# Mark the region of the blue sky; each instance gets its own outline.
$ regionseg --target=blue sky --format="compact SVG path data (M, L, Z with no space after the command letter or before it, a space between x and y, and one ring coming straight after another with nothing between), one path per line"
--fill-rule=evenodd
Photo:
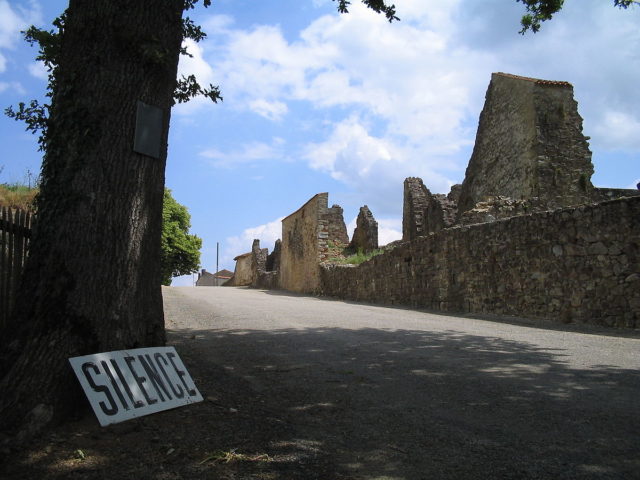
M210 272L216 268L216 242L220 243L220 268L234 269L233 257L250 250L253 237L270 249L280 234L280 219L294 211L317 192L329 192L329 203L343 206L346 221L352 228L360 205L368 205L379 223L381 244L401 237L402 183L407 176L420 176L433 193L447 193L451 184L463 181L491 73L498 71L539 78L572 82L596 169L592 181L598 186L633 188L640 179L640 8L620 12L604 0L568 0L563 10L537 34L518 35L523 6L514 0L395 0L400 21L391 24L354 1L349 15L339 15L331 0L214 0L212 8L199 7L189 13L209 34L205 41L187 46L195 58L181 60L180 72L196 74L202 83L219 85L225 102L215 105L202 99L173 108L166 181L176 200L188 207L192 216L192 232L203 238L202 264ZM22 41L20 31L32 24L44 27L67 6L64 0L0 0L0 107L43 96L46 83L44 69L33 60L37 52ZM0 182L25 181L27 172L39 172L41 158L34 136L24 131L24 126L3 116L0 120ZM191 285L189 276L174 280L174 285Z

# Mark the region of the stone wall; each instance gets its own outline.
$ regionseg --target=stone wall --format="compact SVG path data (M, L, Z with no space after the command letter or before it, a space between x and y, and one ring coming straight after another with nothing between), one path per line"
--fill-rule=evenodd
M358 266L323 266L321 270L322 292L327 295L352 300L422 307L448 312L485 313L544 318L557 321L588 323L624 327L640 327L640 197L635 196L597 204L524 215L490 223L449 228L403 244Z
M319 193L306 202L302 207L282 220L282 242L280 258L279 286L284 289L298 292L313 293L317 292L320 287L319 264L328 258L329 253L328 242L340 243L346 246L349 242L343 216L343 209L337 204L328 209L328 193Z
M251 285L251 287L256 288L270 290L280 289L279 276L279 271L268 271L266 272L260 272L257 277L255 281Z
M369 208L367 205L360 208L352 240L349 246L356 251L369 252L378 248L378 224Z
M347 230L343 215L343 209L338 205L334 204L331 208L327 208L325 212L322 214L322 218L326 223L327 231L328 235L327 240L331 241L335 244L348 245L349 241Z
M593 193L593 187L590 181L593 170L587 139L582 133L582 119L578 113L572 85L566 82L556 82L520 77L494 72L487 92L485 103L480 119L474 149L465 176L458 206L459 216L490 196L502 196L517 200L536 198L540 200L543 209L549 210L565 206L588 203Z
M247 286L254 285L261 274L265 273L267 269L268 253L268 248L260 248L260 243L259 239L254 239L252 245L252 251L235 257L236 264L233 277L224 286Z
M252 265L253 279L255 279L260 272L266 271L266 267L268 254L268 248L260 248L260 239L254 239L252 245Z
M484 201L478 202L473 208L462 213L458 220L458 224L463 225L479 223L493 222L497 220L544 210L544 205L536 198L520 200L515 200L509 197L495 196L487 196Z
M444 228L444 215L440 203L436 201L431 193L426 187L421 179L416 177L410 177L404 180L403 213L403 241L409 241L432 232Z
M233 278L224 285L227 286L248 286L253 282L254 278L253 267L252 269L253 258L252 251L233 258L236 263Z
M266 267L266 272L275 272L279 271L280 267L281 244L281 240L279 239L275 241L274 248L273 252L267 256Z
M594 201L602 201L611 200L623 197L640 196L640 190L636 189L632 190L632 189L606 188L597 187L594 191Z
M322 193L314 196L299 209L282 220L282 246L280 270L280 285L282 289L301 292L313 292L319 289L319 264L321 260L323 247L326 252L326 241L328 237L327 221L321 217L326 212L328 204L328 193Z
M436 202L439 203L439 208L433 212L439 217L442 216L443 226L445 228L452 226L457 222L457 205L458 203L462 185L457 184L452 186L448 195L440 194L434 194L433 197Z

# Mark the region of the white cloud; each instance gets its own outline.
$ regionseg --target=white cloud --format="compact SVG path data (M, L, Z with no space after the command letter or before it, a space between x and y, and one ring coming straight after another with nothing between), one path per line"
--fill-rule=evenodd
M438 191L452 183L447 174L436 171L453 165L456 176L460 176L466 159L458 165L453 157L472 143L474 131L467 125L470 109L477 115L482 100L471 101L471 94L485 89L489 74L483 78L476 74L479 64L490 70L492 55L450 45L450 33L444 26L453 24L456 2L443 6L425 6L415 0L397 6L405 8L402 22L390 24L381 16L356 3L351 6L349 15L327 15L317 19L301 32L297 41L287 41L279 27L261 25L248 30L226 30L217 38L211 38L218 45L211 53L211 68L220 75L220 85L229 104L278 122L290 110L289 101L304 102L315 109L335 112L334 107L358 111L356 122L353 113L335 123L326 141L303 146L302 150L311 167L328 173L334 178L353 186L362 185L364 181L389 176L402 182L402 175L428 175L425 181ZM418 155L421 165L413 159Z
M199 80L201 84L205 84L213 82L213 69L203 57L203 48L201 43L197 43L190 39L188 39L183 42L183 47L186 47L187 52L192 56L184 55L180 57L178 72L179 77L183 75L187 76L193 74Z
M20 30L23 29L26 23L24 19L16 12L12 9L10 4L5 0L0 0L0 48L8 48L13 46L18 39Z
M222 33L228 33L235 22L234 18L228 15L212 15L202 22L202 26L204 31L208 33L208 35L218 35Z
M35 77L42 80L48 80L48 72L43 62L38 61L29 65L28 69L30 74Z
M281 138L275 136L270 144L259 142L253 142L249 144L243 145L240 149L228 152L223 152L214 148L202 151L199 155L205 158L212 160L212 165L216 167L224 167L228 168L242 164L251 164L269 160L284 160L283 153L281 148L284 142Z
M640 149L640 118L625 112L613 111L606 111L600 119L600 123L595 126L594 132L594 136L598 136L601 140L602 144L611 150L615 150Z
M402 218L388 218L386 219L378 219L378 241L380 246L386 245L393 241L402 239Z
M263 99L255 99L248 104L251 110L263 117L273 121L279 121L287 113L288 109L285 103L278 101L272 101L270 102Z
M210 64L204 58L203 43L197 43L190 39L183 41L183 45L191 56L183 55L180 58L178 68L178 78L187 77L194 74L199 84L205 89L211 84L215 85L216 83L214 72ZM212 104L209 99L199 96L186 103L178 104L173 108L173 112L184 116L191 115L199 111L202 107Z
M312 3L314 7L319 8L317 7L322 7L330 3L330 0L312 0Z
M352 3L349 15L325 15L313 21L295 37L274 25L257 25L245 30L235 28L229 17L212 17L207 21L216 27L199 59L206 71L215 71L229 108L254 113L273 121L293 120L303 107L318 112L309 131L317 135L313 143L300 138L297 147L311 168L325 172L373 199L397 194L398 184L392 189L390 183L400 184L406 176L420 176L432 191L445 193L452 183L462 181L491 72L500 71L573 83L585 125L585 135L591 135L594 150L610 148L637 150L640 103L635 79L640 78L640 31L637 27L638 11L621 12L609 3L590 0L567 3L562 12L537 35L518 36L522 5L495 0L479 5L461 1L398 0L397 9L402 21L391 24L356 1ZM246 147L224 158L252 158L252 151ZM270 145L252 145L266 158ZM223 159L221 152L213 152L213 158ZM323 6L326 2L318 0L315 6Z
M305 156L312 168L330 173L333 178L350 183L358 179L364 179L372 174L372 170L381 164L392 162L396 163L401 162L396 155L392 154L392 146L383 140L370 136L364 126L355 118L351 118L336 125L331 136L323 143L307 145Z
M331 134L324 142L307 144L303 156L308 162L311 168L329 173L335 179L343 182L357 190L363 202L373 205L383 213L397 212L400 204L402 184L405 178L411 176L420 176L433 192L447 192L452 182L444 175L437 171L438 167L443 168L441 157L435 155L431 158L425 156L425 149L406 146L401 139L393 136L376 137L370 134L368 126L356 117L351 117L335 125ZM415 158L423 160L416 163Z
M0 92L6 91L11 89L15 91L16 93L20 94L24 94L27 92L26 91L22 85L18 82L0 82Z
M13 49L21 39L21 31L26 29L31 24L37 24L42 23L40 7L36 2L31 1L28 8L16 6L12 7L10 3L6 0L0 0L0 49ZM0 72L4 72L7 67L7 61L6 56L0 53Z

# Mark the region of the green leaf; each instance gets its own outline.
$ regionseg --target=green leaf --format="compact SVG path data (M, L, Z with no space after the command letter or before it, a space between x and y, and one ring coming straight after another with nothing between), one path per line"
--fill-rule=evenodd
M187 275L198 271L200 264L200 250L202 246L202 241L199 237L188 233L190 226L190 216L186 207L180 204L173 198L169 189L165 188L163 204L163 218L161 244L161 259L162 285L170 285L172 277L182 275Z

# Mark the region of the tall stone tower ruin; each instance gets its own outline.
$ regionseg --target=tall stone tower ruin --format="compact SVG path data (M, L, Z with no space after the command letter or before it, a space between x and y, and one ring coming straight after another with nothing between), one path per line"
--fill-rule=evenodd
M541 80L494 72L487 92L485 103L480 119L474 148L462 187L458 205L458 217L489 197L502 196L517 200L535 199L535 204L544 209L550 209L589 202L593 194L593 187L590 181L593 171L587 138L582 133L582 119L577 110L577 103L573 97L573 86L567 82Z

